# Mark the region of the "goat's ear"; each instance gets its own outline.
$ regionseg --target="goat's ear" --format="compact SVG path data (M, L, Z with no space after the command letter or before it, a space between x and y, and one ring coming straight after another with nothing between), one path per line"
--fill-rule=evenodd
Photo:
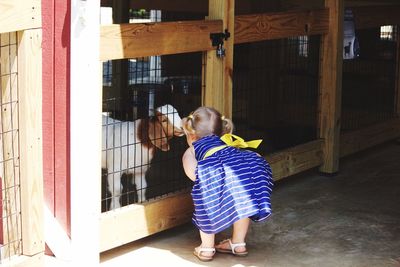
M149 122L149 132L148 132L151 143L158 148L163 151L167 151L170 149L167 137L162 126L159 122L158 120L152 120L150 121Z

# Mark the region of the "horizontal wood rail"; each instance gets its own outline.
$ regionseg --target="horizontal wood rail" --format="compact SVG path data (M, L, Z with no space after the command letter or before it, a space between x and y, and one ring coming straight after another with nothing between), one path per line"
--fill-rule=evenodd
M273 175L273 179L276 181L281 179L301 172L318 166L322 164L322 148L324 141L320 139L313 141L290 148L270 155L266 156L266 159L269 163L272 169Z
M374 146L400 137L400 119L394 119L386 122L381 123L357 130L342 134L340 138L340 157L342 157L370 148Z
M387 6L376 6L360 7L352 8L354 17L354 21L356 29L363 29L368 28L379 27L385 25L400 25L400 3L399 5Z
M274 39L278 39L296 36L321 34L328 33L329 17L328 9L324 8L325 9L320 9L301 11L296 11L273 13L242 15L235 17L235 43L243 43L260 41Z
M190 193L185 192L159 199L143 204L134 204L115 210L107 212L101 214L100 219L100 253L113 248L139 239L164 230L189 222L193 212L193 206Z
M42 23L41 16L41 0L0 0L0 33L19 31L27 29L37 28L41 27Z
M100 34L100 60L106 60L143 57L157 55L162 55L204 51L215 49L211 44L210 33L222 32L222 20L200 20L198 21L187 21L171 22L149 23L117 24L102 26Z

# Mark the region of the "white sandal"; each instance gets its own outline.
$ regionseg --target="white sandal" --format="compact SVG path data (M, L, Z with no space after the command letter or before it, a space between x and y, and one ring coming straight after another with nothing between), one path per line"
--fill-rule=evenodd
M212 260L214 255L216 251L215 248L210 248L196 247L194 251L193 252L194 255L201 261L207 262ZM210 256L206 256L201 254L204 252L210 252L214 253Z
M236 248L239 247L246 247L246 243L232 243L231 239L228 239L224 240L219 243L220 245L225 243L229 241L230 249L220 248L217 247L216 250L217 252L222 253L231 254L235 256L239 256L243 257L248 255L248 251L246 250L242 252L236 252Z

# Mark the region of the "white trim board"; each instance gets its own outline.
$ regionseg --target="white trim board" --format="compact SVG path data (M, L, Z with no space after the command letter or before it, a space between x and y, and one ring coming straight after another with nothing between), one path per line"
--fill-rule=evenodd
M99 58L100 28L100 0L71 0L71 67L70 72L71 76L70 101L70 138L71 150L70 154L71 182L71 242L72 266L97 266L100 260L99 251L99 218L101 211L101 187L101 97L101 66Z

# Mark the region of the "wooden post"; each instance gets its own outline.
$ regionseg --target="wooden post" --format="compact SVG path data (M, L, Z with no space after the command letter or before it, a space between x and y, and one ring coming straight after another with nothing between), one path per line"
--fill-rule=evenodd
M20 156L21 203L23 255L32 256L44 252L45 246L44 242L43 197L43 173L42 150L42 67L42 50L41 46L42 38L41 29L24 30L18 33L18 74L19 98Z
M230 33L230 37L228 40L224 40L224 47L226 51L225 57L221 58L216 57L216 51L213 50L206 52L206 64L203 70L203 82L205 82L205 87L202 96L202 104L208 106L218 109L221 113L230 118L232 117L232 87L233 65L234 32L234 0L209 0L209 15L207 19L212 20L219 19L223 19L223 32L226 28Z
M128 69L129 59L119 59L112 61L112 87L111 85L112 95L116 98L116 102L110 105L117 110L111 110L116 113L114 114L115 118L126 119L126 114L128 111L128 73ZM113 24L129 23L129 1L123 0L113 1Z
M323 163L319 170L324 173L334 173L338 171L339 163L339 144L340 128L341 106L342 70L343 31L344 9L344 0L325 0L325 7L329 8L329 32L322 37L321 48L321 60L320 73L321 77L320 86L319 107L320 111L319 118L319 137L325 141L323 148Z
M395 80L396 78L395 85L395 115L398 117L400 117L400 23L397 27L395 39L397 43L396 56L396 67Z
M19 155L18 122L18 91L17 72L18 68L17 63L17 52L16 31L9 33L4 33L0 35L0 75L1 105L0 119L1 139L0 167L3 193L2 191L3 238L4 246L0 249L1 256L9 257L22 254L21 247L17 241L21 238L20 229L21 231L21 223L19 214L20 208L19 172L17 167Z

